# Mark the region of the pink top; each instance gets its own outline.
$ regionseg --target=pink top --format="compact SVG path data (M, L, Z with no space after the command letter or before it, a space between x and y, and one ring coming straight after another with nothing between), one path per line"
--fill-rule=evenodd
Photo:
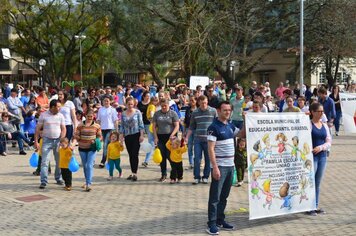
M284 98L283 97L283 93L286 88L284 87L278 87L275 92L275 95L280 99Z

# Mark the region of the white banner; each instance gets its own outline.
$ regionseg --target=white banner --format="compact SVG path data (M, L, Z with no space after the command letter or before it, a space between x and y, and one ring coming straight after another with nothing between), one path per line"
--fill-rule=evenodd
M248 159L249 191L249 201L250 219L256 219L274 216L308 211L316 209L315 200L315 187L312 148L312 144L310 122L309 117L303 113L255 113L249 112L246 116L247 151Z
M190 89L195 90L197 85L201 85L202 86L202 90L205 90L205 86L208 85L209 85L210 82L209 77L205 76L191 76L190 79L190 83L189 87Z
M345 133L356 133L356 93L340 93L340 100L341 105L343 122Z

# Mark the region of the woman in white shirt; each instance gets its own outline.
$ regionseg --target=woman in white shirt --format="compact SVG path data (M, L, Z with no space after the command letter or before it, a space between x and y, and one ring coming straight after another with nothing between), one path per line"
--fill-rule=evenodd
M69 100L68 99L68 95L67 91L61 89L58 93L58 99L61 103L62 105L59 112L63 115L65 119L66 131L66 138L68 138L68 140L72 140L74 132L75 132L77 125L77 121L75 111L75 106L73 102Z
M109 97L105 97L103 100L103 105L98 111L97 117L96 121L100 124L102 132L103 142L104 140L103 150L103 154L101 162L99 165L100 168L103 168L105 166L107 151L107 147L109 142L109 138L111 131L118 130L118 114L115 108L114 108L110 105L110 101Z

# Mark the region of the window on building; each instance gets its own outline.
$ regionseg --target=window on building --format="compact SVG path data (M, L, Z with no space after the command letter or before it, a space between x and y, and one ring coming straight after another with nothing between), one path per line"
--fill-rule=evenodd
M343 84L348 82L348 74L344 72L342 74L341 83Z
M319 74L319 84L326 84L327 82L326 78L326 74L327 73L323 72Z
M296 72L294 71L290 72L287 72L286 75L286 81L289 81L289 84L294 84L296 80Z
M5 25L0 25L0 43L4 44L8 42L7 41L9 40L9 27Z
M269 74L270 73L263 72L265 73L260 73L259 76L260 83L264 84L265 82L269 82L270 81Z

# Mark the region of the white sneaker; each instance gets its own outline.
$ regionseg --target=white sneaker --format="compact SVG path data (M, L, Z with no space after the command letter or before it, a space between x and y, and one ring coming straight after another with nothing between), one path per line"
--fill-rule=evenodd
M237 186L242 186L243 185L243 181L239 182L238 181Z
M200 180L198 179L194 179L193 183L191 184L195 185L200 183Z
M208 183L208 179L206 178L202 178L202 182L203 184L207 184Z

